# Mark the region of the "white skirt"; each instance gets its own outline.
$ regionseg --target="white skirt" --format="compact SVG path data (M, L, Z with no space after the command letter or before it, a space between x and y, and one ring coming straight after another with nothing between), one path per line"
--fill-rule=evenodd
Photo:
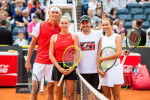
M102 86L114 87L114 85L124 84L122 83L124 83L123 72L123 66L122 68L121 64L115 64L113 67L106 72L106 75L103 79Z

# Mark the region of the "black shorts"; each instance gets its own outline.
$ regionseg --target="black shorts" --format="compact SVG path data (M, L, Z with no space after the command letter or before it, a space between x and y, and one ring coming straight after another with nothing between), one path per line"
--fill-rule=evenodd
M97 89L99 84L99 77L98 73L95 73L91 74L81 74L84 79L92 86L97 90L102 93L102 90L99 90Z
M58 69L56 69L58 68L54 66L53 69L52 76L52 80L57 81L59 81L62 75L62 73L60 73ZM76 70L74 69L69 75L65 75L63 80L77 80ZM63 68L63 63L61 62L57 63ZM65 69L67 69L66 67Z

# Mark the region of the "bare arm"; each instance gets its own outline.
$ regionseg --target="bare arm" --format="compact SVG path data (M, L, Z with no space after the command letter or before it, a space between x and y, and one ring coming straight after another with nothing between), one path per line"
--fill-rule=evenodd
M33 36L32 39L32 40L29 46L27 57L25 65L25 67L27 71L28 73L30 68L31 70L31 64L30 63L31 57L32 55L36 44L37 38Z
M49 57L51 61L57 68L60 72L64 74L64 70L58 63L55 57L54 56L54 48L55 40L57 36L56 34L52 36L50 42L49 56Z
M102 40L102 38L99 43L99 46L97 56L97 70L101 77L104 77L105 76L105 72L103 72L100 68L100 64L99 59L102 48L101 44Z
M102 61L106 60L110 60L119 58L121 56L122 52L122 45L121 36L117 35L116 38L115 42L116 40L116 53L110 56L104 57L101 58Z
M97 56L97 68L99 68L100 64L99 65L98 59L100 56L101 49L102 47L101 46L102 38L99 43L99 46Z

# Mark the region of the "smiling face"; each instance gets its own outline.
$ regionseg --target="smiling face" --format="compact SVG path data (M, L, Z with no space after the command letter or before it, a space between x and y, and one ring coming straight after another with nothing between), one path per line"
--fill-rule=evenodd
M59 11L55 10L53 12L52 10L49 14L50 20L57 21L59 19L60 15Z
M106 21L106 19L102 21L102 28L104 32L109 33L111 30L112 32L113 24L110 20L107 19Z
M91 24L92 23L86 20L83 20L80 24L80 26L83 32L87 32L90 31Z
M64 33L68 32L68 30L70 25L68 17L62 17L60 20L60 24L61 32L66 32Z
M120 22L119 27L121 30L124 26L124 23L122 22Z

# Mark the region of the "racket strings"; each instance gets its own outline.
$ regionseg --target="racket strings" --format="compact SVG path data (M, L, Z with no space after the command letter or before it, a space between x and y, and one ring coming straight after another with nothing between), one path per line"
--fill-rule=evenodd
M38 80L36 76L30 72L29 74L28 72L28 85L29 91L33 94L37 93L38 89Z
M66 67L71 68L75 66L77 66L75 65L79 62L80 56L80 52L78 48L74 47L69 47L71 48L68 48L65 52L63 56L63 61L66 66Z
M101 53L101 57L105 57L110 56L116 53L116 50L110 47L107 47L103 49ZM111 67L112 67L112 64L113 66L116 60L106 60L102 62L101 65L102 68L107 69Z
M137 46L139 44L140 38L140 31L137 29L132 29L128 34L128 45L130 46ZM129 47L131 48L133 47Z

